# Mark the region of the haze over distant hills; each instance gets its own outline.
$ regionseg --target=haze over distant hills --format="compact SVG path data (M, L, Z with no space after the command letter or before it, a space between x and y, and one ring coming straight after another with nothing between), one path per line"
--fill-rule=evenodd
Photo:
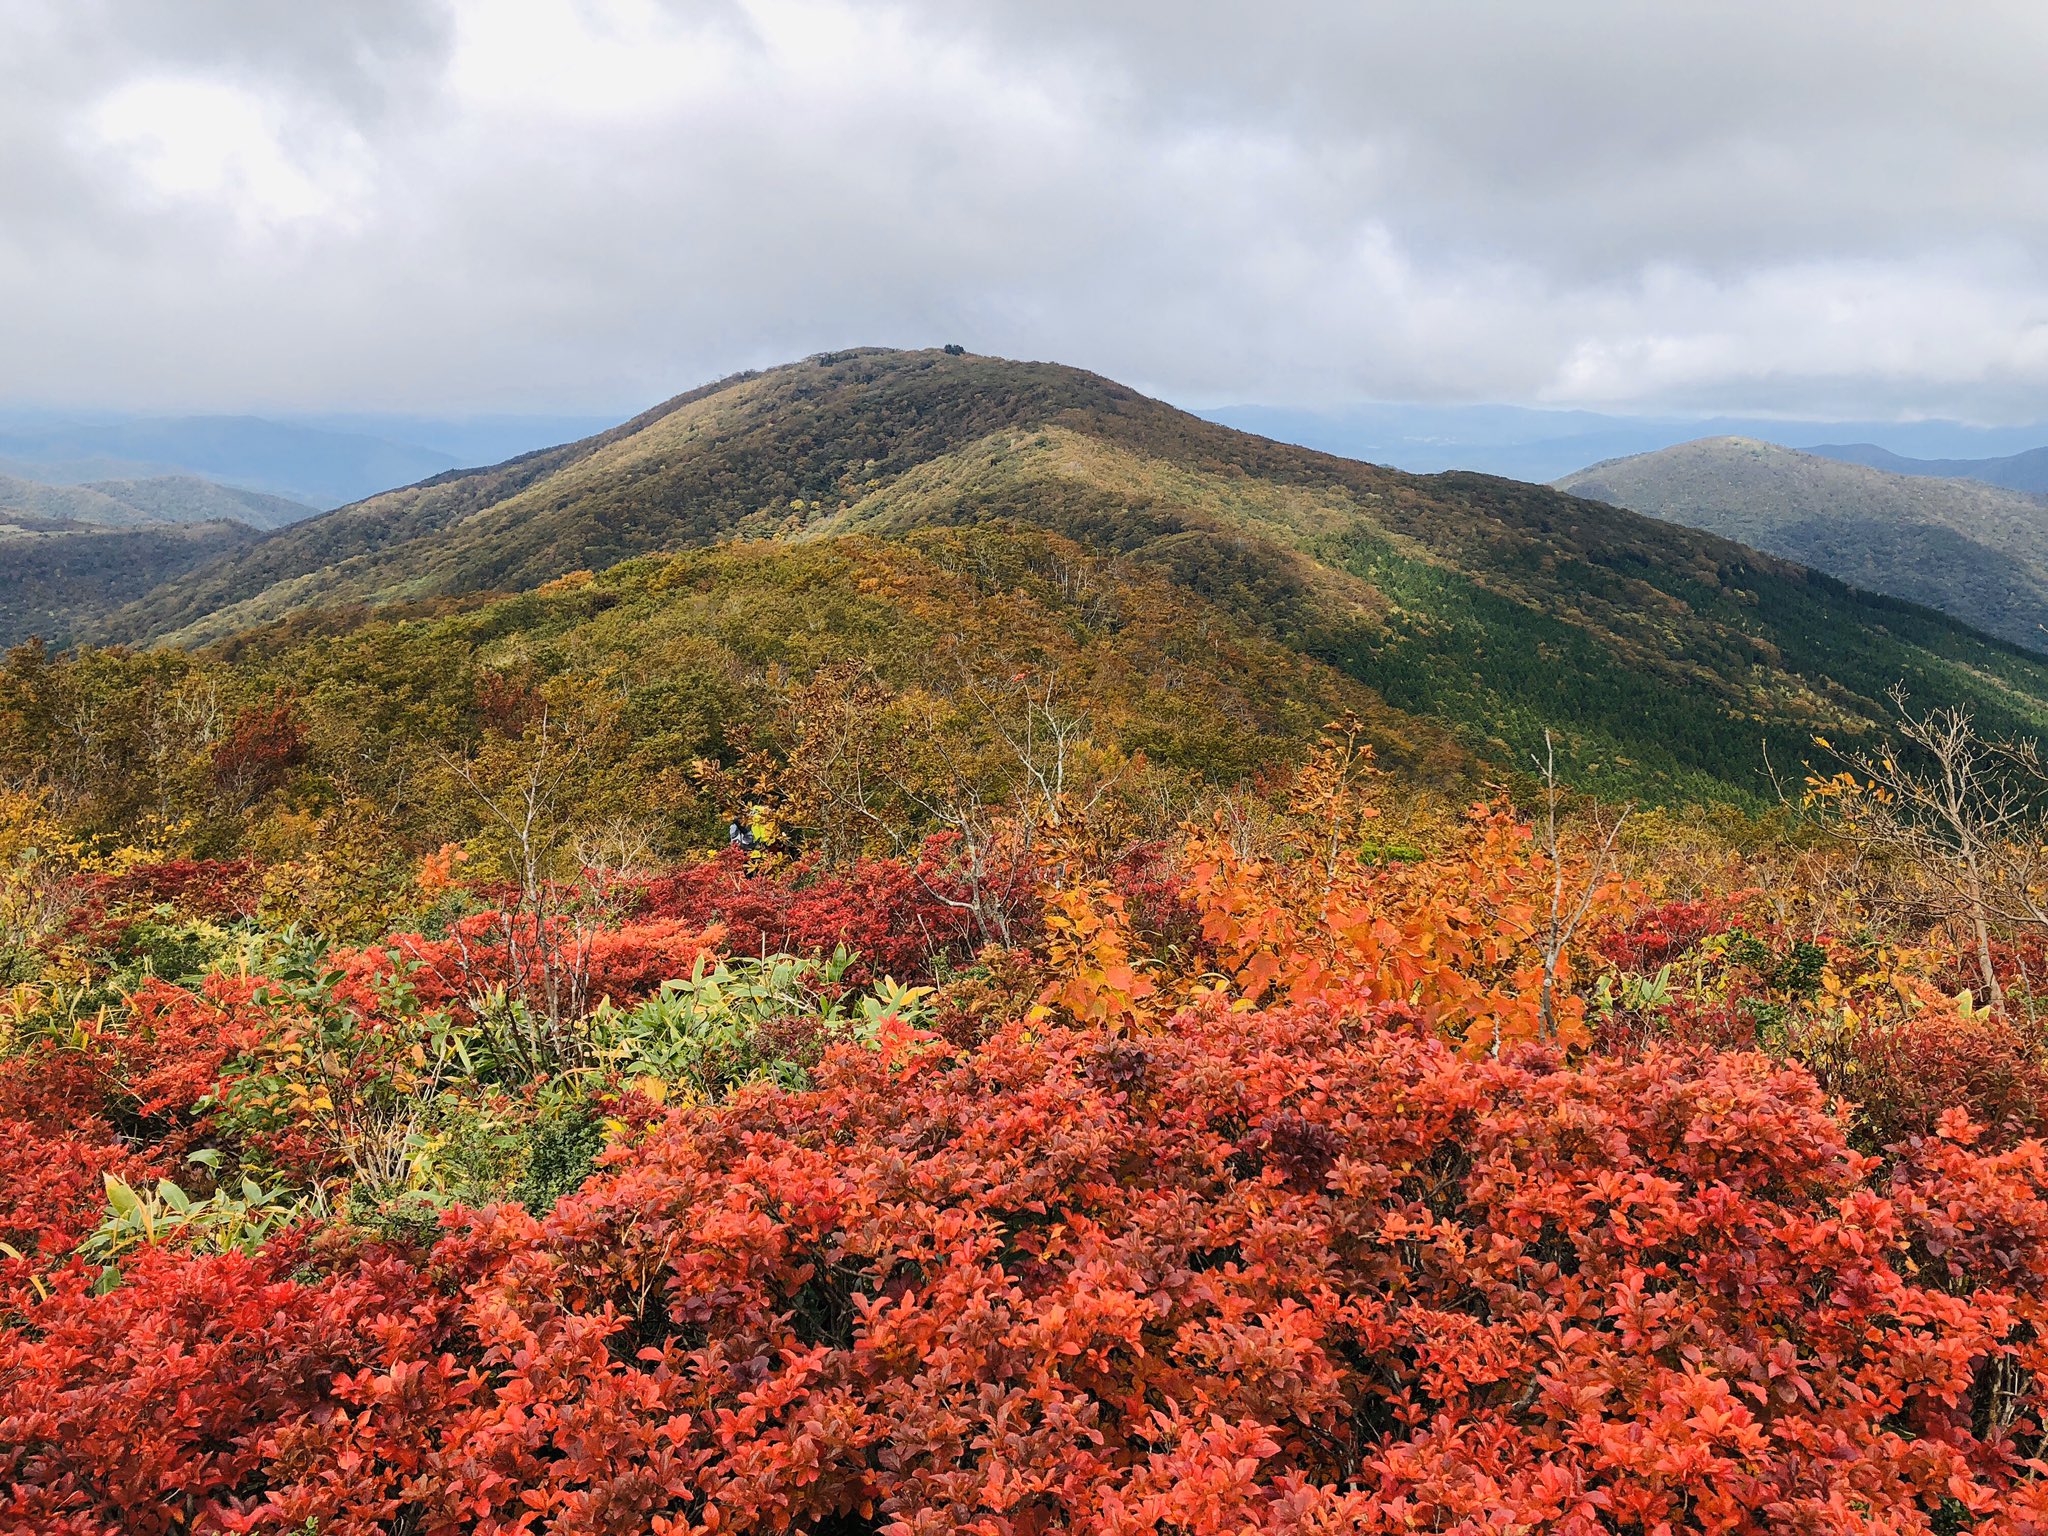
M608 423L578 416L519 416L435 417L392 415L342 415L286 420L252 416L111 417L82 419L44 412L0 413L0 474L57 485L184 475L263 492L324 510L453 469L488 464L585 435Z
M1822 444L1805 450L1811 454L1902 475L1941 478L1964 478L2033 495L2048 495L2048 446L1997 457L1972 459L1927 459L1907 457L1870 443Z
M1591 466L1556 482L1570 492L1704 529L1820 569L1869 590L1929 604L2023 645L2048 650L2041 624L2048 619L2048 501L1972 480L1903 475L1741 437L1718 437Z
M187 475L55 485L0 474L0 521L10 514L111 528L232 521L257 530L274 529L315 514L319 509L309 504Z
M1418 473L1463 469L1546 483L1596 462L1648 452L1705 437L1739 436L1792 444L1820 442L1884 444L1880 452L1923 455L1926 462L1977 462L1982 458L2019 454L2048 442L2048 424L1988 428L1937 420L1894 422L1739 417L1699 418L1609 415L1595 412L1494 405L1441 406L1365 403L1319 411L1257 405L1224 406L1200 412L1208 419L1282 441ZM1854 457L1852 449L1831 456Z
M434 615L487 603L492 632L541 626L522 655L543 657L554 613L589 616L617 603L661 624L663 583L692 591L710 568L673 553L722 545L717 579L740 605L839 564L889 563L904 591L954 592L984 557L994 564L967 584L1008 579L972 538L1021 536L1035 582L1051 582L1090 634L1140 622L1114 594L1165 587L1179 613L1146 649L1163 688L1186 655L1248 630L1331 678L1369 691L1391 736L1450 730L1468 751L1499 764L1521 764L1546 725L1566 730L1604 784L1626 793L1715 798L1758 795L1766 741L1794 760L1816 730L1856 734L1882 715L1884 689L1902 679L1924 696L1969 703L1988 721L2022 729L2048 727L2048 664L1923 608L1874 596L1722 539L1543 487L1466 474L1419 477L1246 436L1074 368L929 351L857 349L703 386L601 434L488 469L449 474L296 524L167 583L92 629L100 639L191 644L229 640L242 653L395 615ZM791 666L815 649L800 624L785 640ZM793 561L790 546L831 546L817 560ZM548 588L548 606L507 595ZM941 611L917 621L948 629Z

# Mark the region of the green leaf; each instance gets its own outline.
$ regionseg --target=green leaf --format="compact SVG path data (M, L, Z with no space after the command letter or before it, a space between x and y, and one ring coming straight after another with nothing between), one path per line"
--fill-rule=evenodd
M104 1175L105 1190L112 1209L121 1216L130 1217L138 1215L141 1210L141 1200L131 1186L113 1174Z

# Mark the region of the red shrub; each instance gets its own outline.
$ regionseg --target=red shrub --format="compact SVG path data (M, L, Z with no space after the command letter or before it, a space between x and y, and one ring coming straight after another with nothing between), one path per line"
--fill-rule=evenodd
M128 924L160 907L170 907L176 914L191 919L223 919L247 916L253 911L257 893L257 867L251 859L230 860L178 860L137 866L123 872L94 874L79 881L79 900L66 922L66 935L93 948L107 948L116 942Z
M2048 932L2032 928L2021 933L1990 939L1993 969L2004 989L2030 994L2038 1000L2048 995ZM1985 990L1975 951L1961 945L1952 951L1930 979L1939 990L1950 995L1968 989L1981 1001Z
M29 1276L45 1270L96 1225L106 1207L103 1178L109 1172L133 1182L159 1176L156 1161L126 1146L105 1114L110 1090L110 1062L86 1051L43 1044L0 1064L0 1242L15 1250L14 1256L0 1251L0 1315L29 1296Z
M35 1329L0 1333L0 1530L102 1536L148 1536L186 1530L220 1530L228 1492L291 1456L273 1430L330 1414L337 1374L423 1337L428 1311L413 1273L368 1254L343 1277L289 1278L295 1254L283 1248L267 1256L192 1257L145 1249L130 1264L123 1284L106 1296L92 1296L78 1271L59 1277L53 1297L34 1311ZM430 1399L420 1388L439 1368L423 1357L384 1399L390 1410Z
M963 961L982 945L959 877L947 867L944 847L935 842L915 866L896 860L865 860L846 873L816 873L802 866L772 872L751 867L743 854L731 853L684 867L646 883L643 909L648 915L725 928L727 952L735 954L826 953L843 944L861 957L850 979L863 983L887 974L904 981L929 977L936 955Z
M1135 932L1156 948L1191 956L1201 949L1201 915L1188 892L1186 879L1174 862L1175 846L1164 842L1140 844L1124 852L1110 872L1109 886L1125 900L1125 910Z
M1944 1111L1959 1107L2006 1142L2048 1129L2048 1071L2042 1065L2040 1042L2003 1018L1979 1015L1966 1020L1953 1014L1924 1014L1893 1025L1864 1027L1852 1040L1849 1068L1837 1086L1859 1105L1858 1121L1874 1145L1889 1145L1911 1137L1932 1135Z
M211 756L211 777L216 788L242 801L253 800L282 784L293 770L305 763L307 745L303 726L290 699L280 689L268 704L249 707L236 716Z
M606 997L625 1003L652 993L663 980L689 976L698 959L720 946L719 930L668 919L581 930L565 920L549 923L551 960L536 940L540 927L532 918L487 911L458 919L441 940L400 933L364 950L336 950L329 959L342 976L337 995L366 1015L380 1009L376 990L402 970L417 997L429 1007L455 1006L498 987L535 999L544 992L549 964L558 978L577 980L589 1007Z
M1611 964L1627 971L1648 973L1681 956L1708 935L1726 930L1735 915L1736 898L1710 898L1696 901L1671 901L1644 911L1596 940L1595 949Z
M195 1107L218 1087L226 1062L255 1043L267 1018L253 1000L255 980L214 976L196 993L152 978L133 995L114 1023L88 1032L79 1047L44 1043L0 1063L0 1239L21 1256L0 1255L0 1306L22 1297L30 1274L44 1271L96 1225L107 1208L103 1176L111 1173L135 1185L170 1175L204 1124L192 1118Z
M880 1052L840 1051L814 1093L750 1091L723 1108L675 1113L542 1224L510 1208L458 1219L421 1270L372 1254L346 1274L285 1279L284 1261L154 1259L106 1298L68 1287L0 1342L0 1473L15 1528L103 1532L199 1529L629 1532L1166 1533L1461 1530L1922 1531L1943 1507L2010 1534L2039 1506L2020 1461L2040 1435L2042 1274L2048 1271L2048 1158L2037 1144L1987 1157L1960 1116L1874 1187L1810 1076L1759 1057L1671 1053L1564 1069L1546 1049L1475 1063L1426 1038L1372 1030L1319 1006L1188 1016L1140 1046L1090 1033L1006 1034L966 1055L899 1032Z
M210 973L195 992L152 977L127 999L127 1016L98 1037L111 1054L122 1090L133 1103L133 1113L144 1118L187 1116L200 1101L217 1089L226 1062L254 1046L270 1026L270 1015L257 999L261 978Z
M474 701L478 716L487 727L509 737L517 737L542 714L545 704L543 696L527 682L495 672L484 672L477 677L474 688Z

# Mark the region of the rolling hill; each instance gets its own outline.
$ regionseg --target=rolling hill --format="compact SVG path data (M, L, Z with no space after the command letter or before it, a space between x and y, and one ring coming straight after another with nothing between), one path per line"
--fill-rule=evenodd
M1726 536L1808 565L1861 587L1937 607L2017 643L2048 650L2041 624L2048 615L2048 502L1974 482L1897 475L1743 438L1713 438L1593 466L1557 482L1565 490Z
M1773 418L1614 415L1583 410L1487 404L1356 403L1319 408L1240 404L1205 408L1198 413L1210 420L1296 445L1420 473L1459 469L1547 483L1597 461L1646 453L1704 437L1744 436L1789 443L1825 441L1836 446L1801 450L1905 473L1972 474L1981 466L1996 482L2028 490L2048 487L1995 479L1994 466L2004 465L2021 474L2021 451L2048 439L2048 426L1984 427L1944 420L1854 421ZM1918 455L1887 463L1862 456Z
M230 486L192 476L164 476L73 484L54 484L0 474L0 518L16 515L110 528L120 528L232 521L258 531L278 528L313 515L318 509L307 503Z
M243 523L223 520L154 523L129 527L114 527L0 511L0 649L38 637L57 646L69 642L80 621L139 597L164 582L228 552L247 547L258 535Z
M282 527L316 513L311 505L185 475L57 486L0 474L0 647L37 637L62 645L79 622L139 598L166 580L252 542L259 531Z
M99 421L0 419L0 472L47 483L71 484L193 475L326 508L457 466L462 460L449 454L368 434L244 416L126 417Z
M2011 455L1983 458L1947 458L1935 459L1906 457L1869 443L1819 445L1801 450L1811 455L1861 465L1894 474L1949 479L1968 479L2031 495L2048 495L2048 447L2035 448Z
M648 554L743 541L817 545L856 536L887 543L968 527L1041 529L1134 578L1163 581L1230 630L1245 629L1367 689L1399 717L1447 725L1468 749L1502 764L1521 763L1546 725L1566 731L1600 783L1662 797L1747 797L1761 792L1764 743L1794 759L1815 731L1853 734L1882 714L1884 690L1901 680L1920 697L1967 702L1995 724L2048 727L2048 664L1923 608L1875 596L1720 538L1546 488L1463 473L1417 477L1272 442L1189 416L1099 377L1061 366L922 351L855 350L717 383L676 398L604 434L487 469L443 475L293 526L166 584L97 627L100 639L202 645L268 626L342 622L399 604L464 605Z

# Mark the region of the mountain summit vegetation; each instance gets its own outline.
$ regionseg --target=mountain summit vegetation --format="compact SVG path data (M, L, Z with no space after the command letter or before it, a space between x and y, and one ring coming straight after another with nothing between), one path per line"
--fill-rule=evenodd
M2048 500L1970 480L1900 474L1743 438L1712 438L1590 467L1557 482L1565 490L1720 534L1827 572L1864 589L1927 604L2035 650L2048 650Z

